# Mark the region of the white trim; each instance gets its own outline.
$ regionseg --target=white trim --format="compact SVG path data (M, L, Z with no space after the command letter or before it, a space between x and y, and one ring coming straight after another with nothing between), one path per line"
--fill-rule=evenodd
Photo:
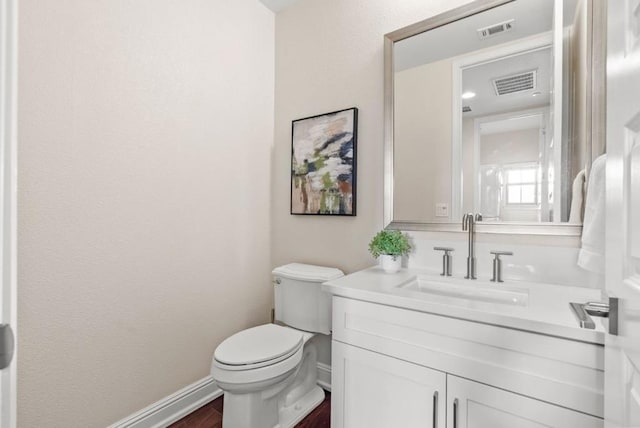
M473 155L472 186L473 184L473 212L482 213L480 197L481 191L481 182L480 173L481 163L480 159L481 145L481 137L480 132L481 124L485 122L482 118L474 118Z
M327 391L331 392L331 366L318 362L317 365L317 384Z
M553 144L554 183L553 194L553 210L554 214L553 223L560 223L562 214L561 205L561 194L562 168L563 126L562 122L563 116L563 57L564 37L563 24L564 20L563 15L563 6L564 0L556 0L554 3L554 21L553 64L553 90L550 115L552 120Z
M463 67L461 63L464 59L452 62L452 119L451 164L452 177L451 186L451 208L449 218L454 221L462 218L464 176L463 163L463 153L462 130L463 123L462 102L462 77Z
M18 0L0 0L0 153L0 182L0 232L2 240L0 263L1 285L1 295L0 322L10 325L17 336L17 291L16 268L17 205L16 201L17 187L17 74ZM0 390L0 427L15 428L16 421L17 338L16 338L13 359L10 365L2 371Z
M165 427L177 421L217 398L223 394L222 390L218 388L211 376L208 376L147 407L109 426L108 428L160 428Z
M179 420L222 395L223 391L218 387L211 376L208 376L164 398L109 426L108 428L163 428ZM323 363L317 363L317 384L327 391L331 392L331 366Z

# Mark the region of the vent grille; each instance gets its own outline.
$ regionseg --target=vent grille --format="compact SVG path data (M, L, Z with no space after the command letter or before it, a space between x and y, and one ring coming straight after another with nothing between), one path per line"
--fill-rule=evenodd
M491 25L477 30L478 37L482 40L502 33L507 32L512 30L514 26L514 19L506 21L496 24Z
M465 113L471 112L472 110L470 106L463 106L462 108L462 112Z
M537 85L537 71L535 70L525 72L494 79L492 81L496 95L500 96L527 91L534 90Z

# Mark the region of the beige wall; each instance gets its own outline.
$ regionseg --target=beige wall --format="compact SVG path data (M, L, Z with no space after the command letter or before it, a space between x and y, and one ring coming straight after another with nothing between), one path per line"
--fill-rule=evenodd
M452 154L452 62L450 58L394 73L394 163L403 167L394 169L394 219L402 221L444 220L435 216L436 203L444 203L451 207L452 177L451 168Z
M348 274L377 263L368 253L368 243L376 232L383 227L383 40L384 34L468 2L467 0L434 0L427 2L420 0L405 0L401 2L389 0L350 1L330 0L303 0L276 15L276 42L275 143L272 173L272 266L295 261L336 267ZM354 106L359 108L357 154L357 217L293 216L289 214L291 137L291 120L337 110ZM319 361L330 364L330 342L327 336L319 336L316 341L319 345Z
M273 128L274 49L274 15L256 0L213 1L201 0L76 0L54 1L22 0L20 5L19 148L18 320L20 329L18 385L18 427L103 427L207 375L213 350L220 341L233 332L268 320L272 296L270 281L270 177Z
M464 0L449 1L437 0L427 2L420 0L393 1L389 0L351 1L329 0L304 0L278 14L276 18L276 96L275 147L273 167L273 185L272 224L273 228L272 265L297 261L338 267L348 273L375 264L375 260L368 253L367 246L374 233L383 227L383 35L389 32L465 3ZM289 215L291 132L291 123L294 119L336 110L354 106L359 108L357 184L357 217L295 216Z

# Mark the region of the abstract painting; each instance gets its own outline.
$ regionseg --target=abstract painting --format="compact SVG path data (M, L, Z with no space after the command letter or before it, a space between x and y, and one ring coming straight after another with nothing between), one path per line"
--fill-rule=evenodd
M292 121L291 199L291 214L314 215L331 215L354 216L356 212L356 173L357 107Z

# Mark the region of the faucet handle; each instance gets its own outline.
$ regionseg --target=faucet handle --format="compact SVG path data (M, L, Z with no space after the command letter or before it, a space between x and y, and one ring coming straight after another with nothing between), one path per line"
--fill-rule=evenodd
M512 251L499 251L495 250L497 251L490 251L490 254L492 254L496 256L496 258L499 258L499 256L510 256L514 254Z
M443 267L442 271L441 276L451 276L451 257L450 252L454 251L454 249L453 248L445 247L434 247L434 250L439 251L443 251Z
M475 216L475 222L482 221L483 219L483 217L481 213L476 213Z
M489 252L495 256L493 262L492 276L491 281L494 282L504 282L501 276L502 266L502 262L499 256L510 256L514 254L512 251L491 251Z

